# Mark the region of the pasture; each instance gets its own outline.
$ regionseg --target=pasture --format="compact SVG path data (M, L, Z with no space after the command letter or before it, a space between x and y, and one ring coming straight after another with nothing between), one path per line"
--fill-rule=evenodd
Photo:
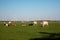
M38 24L34 26L31 26L27 25L31 22L26 22L26 26L22 27L21 24L21 22L13 22L17 25L15 26L8 26L8 27L3 25L1 21L0 24L0 40L31 40L35 38L44 38L49 37L49 34L50 36L52 32L52 36L55 34L56 34L55 37L52 37L53 38L60 38L60 22L49 22L49 25L43 28L40 23L39 21ZM45 33L45 34L44 35L44 33ZM54 33L54 34L53 35L53 33Z

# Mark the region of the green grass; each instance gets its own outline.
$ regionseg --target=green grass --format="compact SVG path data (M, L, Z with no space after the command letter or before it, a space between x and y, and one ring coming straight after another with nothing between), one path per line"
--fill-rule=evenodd
M2 24L2 22L0 22L0 40L29 40L31 38L38 38L48 35L46 34L41 34L37 32L43 32L56 33L60 33L60 22L49 22L49 26L45 27L46 28L41 27L41 26L38 21L38 25L34 26L28 26L29 22L28 22L26 27L22 27L20 22L15 22L16 24L16 26L9 26L7 27Z

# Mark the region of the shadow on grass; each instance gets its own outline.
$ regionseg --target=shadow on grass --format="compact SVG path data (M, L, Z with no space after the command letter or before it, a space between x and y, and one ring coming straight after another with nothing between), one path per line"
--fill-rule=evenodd
M60 40L60 33L54 33L42 32L38 32L41 34L48 34L48 36L44 36L41 38L42 37L38 38L32 38L29 40Z

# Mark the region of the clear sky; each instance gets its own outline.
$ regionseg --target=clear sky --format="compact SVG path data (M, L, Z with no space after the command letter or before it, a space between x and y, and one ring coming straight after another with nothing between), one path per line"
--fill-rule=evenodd
M0 0L0 20L17 20L21 21L26 20L24 21L33 20L60 20L60 0Z

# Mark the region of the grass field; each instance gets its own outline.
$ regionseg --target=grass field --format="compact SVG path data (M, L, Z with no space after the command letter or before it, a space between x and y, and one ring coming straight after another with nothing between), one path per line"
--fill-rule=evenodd
M16 26L9 26L7 27L2 24L2 22L0 22L0 40L30 40L32 38L39 38L48 37L50 32L50 36L52 32L53 33L60 34L60 22L49 22L49 25L46 27L45 28L41 27L41 26L38 21L38 24L35 26L28 26L29 22L27 22L27 26L26 27L22 27L20 22L15 22L16 24ZM60 37L60 36L56 36L56 38L59 37ZM44 34L45 31L47 33ZM41 31L42 33L40 33Z

